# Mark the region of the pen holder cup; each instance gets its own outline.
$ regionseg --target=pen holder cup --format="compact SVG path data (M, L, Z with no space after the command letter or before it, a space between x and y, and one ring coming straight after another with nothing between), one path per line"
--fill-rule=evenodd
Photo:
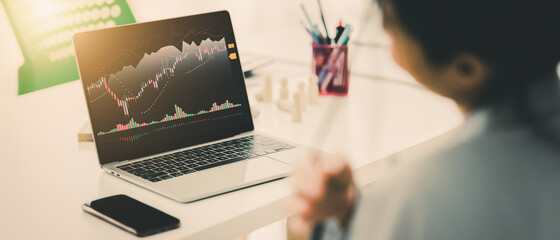
M348 45L341 46L319 45L313 44L313 56L312 71L318 78L319 93L322 95L331 95L346 96L348 92L348 82L349 78L348 61Z

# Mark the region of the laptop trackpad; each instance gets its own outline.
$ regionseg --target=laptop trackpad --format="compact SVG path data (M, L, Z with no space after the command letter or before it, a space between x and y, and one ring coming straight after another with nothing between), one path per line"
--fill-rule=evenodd
M243 187L252 185L286 176L293 171L293 167L281 162L265 157L261 157L248 160L225 165L195 173L189 174L171 181L163 181L160 186L172 193L169 195L181 194L177 197L182 202L195 201L193 200L211 196Z

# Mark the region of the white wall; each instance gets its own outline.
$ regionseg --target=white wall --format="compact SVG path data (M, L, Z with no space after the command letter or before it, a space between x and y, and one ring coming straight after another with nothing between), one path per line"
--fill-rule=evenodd
M5 70L0 75L0 102L4 97L17 95L18 83L18 70L19 66L23 65L23 57L20 50L14 33L10 25L2 4L0 4L0 69Z
M128 0L129 4L138 21L146 21L227 9L231 14L238 43L243 50L260 54L266 53L278 57L302 61L310 56L310 38L299 22L305 19L300 7L300 2L305 5L312 19L318 24L320 23L319 9L316 0L285 0L281 1L259 0L207 0L203 1L197 0L166 0L162 1L142 0ZM353 40L368 43L380 43L387 45L388 40L381 29L379 12L372 0L348 0L344 1L322 0L323 6L329 30L333 35L337 23L341 18L345 23L349 23L357 28L353 35ZM369 13L369 21L361 24ZM357 34L364 30L359 39Z
M228 10L231 14L237 40L241 54L265 55L298 63L307 64L311 63L311 38L299 23L305 19L300 7L300 2L305 5L311 17L317 24L321 24L318 5L316 0L284 0L278 1L262 0L133 0L128 0L131 9L138 22L148 21L182 16L220 10ZM355 28L350 47L351 53L362 65L353 68L358 72L371 70L369 62L377 62L377 68L381 73L385 72L393 74L400 71L395 67L387 52L388 39L381 28L380 15L374 0L348 0L342 1L322 0L324 10L329 30L334 35L336 25L340 18L345 23L352 24ZM0 3L0 53L0 63L7 72L1 74L0 96L17 95L17 68L23 64L23 59L5 12ZM383 47L367 51L351 51L359 43ZM406 78L406 74L401 74L402 78ZM380 72L375 70L374 75Z

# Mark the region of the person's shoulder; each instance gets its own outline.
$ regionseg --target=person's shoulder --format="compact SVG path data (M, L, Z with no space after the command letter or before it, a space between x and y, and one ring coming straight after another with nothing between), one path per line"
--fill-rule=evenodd
M423 191L422 187L439 186L436 190L447 191L437 183L445 182L447 187L451 184L464 189L479 188L479 184L491 182L509 185L516 183L532 181L539 182L560 175L560 150L536 136L532 130L524 127L488 129L455 141L453 141L453 133L438 140L436 146L428 147L423 151L413 151L396 154L395 158L403 160L402 168L396 168L393 181L405 184L414 184L419 192Z
M560 150L543 143L531 130L523 127L510 127L508 128L480 128L483 130L471 131L472 129L459 128L441 136L391 156L389 160L395 162L396 167L382 179L376 182L372 195L379 196L379 200L399 199L396 201L408 201L454 205L459 204L465 199L469 199L473 202L482 201L486 198L508 196L523 199L532 197L518 193L539 195L552 189L560 187ZM560 191L551 191L558 192L557 197L560 202Z
M464 239L506 239L510 236L514 239L525 239L539 231L553 231L558 228L542 228L526 223L539 221L554 222L560 221L560 188L560 155L544 145L527 130L510 128L503 130L486 130L455 141L453 133L437 140L436 146L430 144L397 154L391 157L400 165L385 177L363 190L362 195L366 211L380 218L390 220L379 224L388 224L385 228L400 239L407 239L412 236L417 239L463 239L456 236L469 236ZM542 211L547 212L546 216L537 214ZM506 229L513 229L508 236Z
M489 125L482 120L479 127L475 120L447 133L405 151L398 153L393 156L404 167L395 172L418 178L445 178L460 179L463 173L470 172L471 176L475 176L483 174L498 175L507 175L508 171L528 169L538 169L544 166L558 169L560 162L560 146L556 146L556 142L549 141L541 136L532 128L522 124L502 125ZM557 122L548 126L547 131L556 134L560 134L560 117Z

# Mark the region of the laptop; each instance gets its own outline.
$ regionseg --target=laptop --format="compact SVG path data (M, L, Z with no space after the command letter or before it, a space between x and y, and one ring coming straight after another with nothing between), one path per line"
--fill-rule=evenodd
M253 124L236 42L234 36L230 17L227 11L204 14L150 22L134 24L75 34L73 38L75 51L92 127L98 158L102 169L110 174L179 202L190 202L250 186L285 177L294 169L289 163L308 150L301 146L255 132Z

